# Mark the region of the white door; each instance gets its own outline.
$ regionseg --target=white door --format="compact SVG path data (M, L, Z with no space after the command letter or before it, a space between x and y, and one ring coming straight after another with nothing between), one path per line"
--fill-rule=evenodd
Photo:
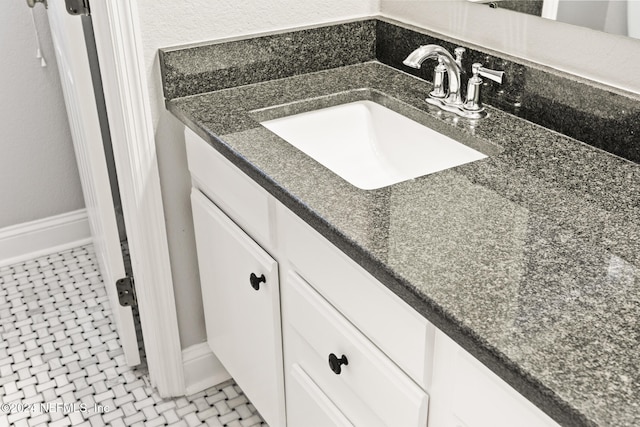
M95 249L119 336L124 352L127 364L131 366L139 364L140 360L133 317L131 308L120 306L115 285L116 280L125 277L125 272L111 191L102 140L98 115L81 20L80 16L71 16L66 12L64 0L48 0L48 14L65 101L87 210Z

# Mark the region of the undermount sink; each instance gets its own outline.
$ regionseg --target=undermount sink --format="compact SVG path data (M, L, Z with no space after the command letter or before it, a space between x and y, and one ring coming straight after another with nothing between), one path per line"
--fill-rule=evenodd
M362 100L261 122L262 125L355 186L365 190L376 189L478 160L487 156L451 138L370 100Z

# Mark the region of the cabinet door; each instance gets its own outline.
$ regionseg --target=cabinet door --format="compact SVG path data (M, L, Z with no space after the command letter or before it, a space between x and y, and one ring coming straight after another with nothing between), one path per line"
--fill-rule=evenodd
M434 372L429 415L429 427L560 427L557 423L521 395L442 332L436 332Z
M280 320L278 269L277 262L272 258L208 199L195 189L191 195L208 344L212 350L245 393L268 424L279 427L285 424L284 411L284 396Z

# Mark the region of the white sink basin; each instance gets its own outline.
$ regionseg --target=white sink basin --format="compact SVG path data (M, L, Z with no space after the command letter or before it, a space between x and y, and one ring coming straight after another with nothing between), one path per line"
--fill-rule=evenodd
M261 124L356 187L367 190L375 189L485 158L485 155L375 102L363 100L262 122Z

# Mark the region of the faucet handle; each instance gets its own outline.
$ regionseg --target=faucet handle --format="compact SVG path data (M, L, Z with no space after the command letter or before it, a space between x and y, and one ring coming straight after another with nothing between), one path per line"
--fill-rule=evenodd
M498 83L502 83L505 73L502 71L493 70L483 67L481 63L474 63L472 66L472 76L468 82L466 99L463 108L470 118L481 118L487 115L481 100L481 88L483 80L480 76L485 77Z
M433 85L434 89L430 93L430 97L435 98L442 99L446 97L447 93L444 87L445 83L445 76L447 69L444 63L444 58L440 55L438 55L438 64L434 70Z
M479 63L474 63L472 66L472 72L474 77L481 76L487 78L500 84L502 83L505 74L504 71L493 70L483 67L483 64Z

